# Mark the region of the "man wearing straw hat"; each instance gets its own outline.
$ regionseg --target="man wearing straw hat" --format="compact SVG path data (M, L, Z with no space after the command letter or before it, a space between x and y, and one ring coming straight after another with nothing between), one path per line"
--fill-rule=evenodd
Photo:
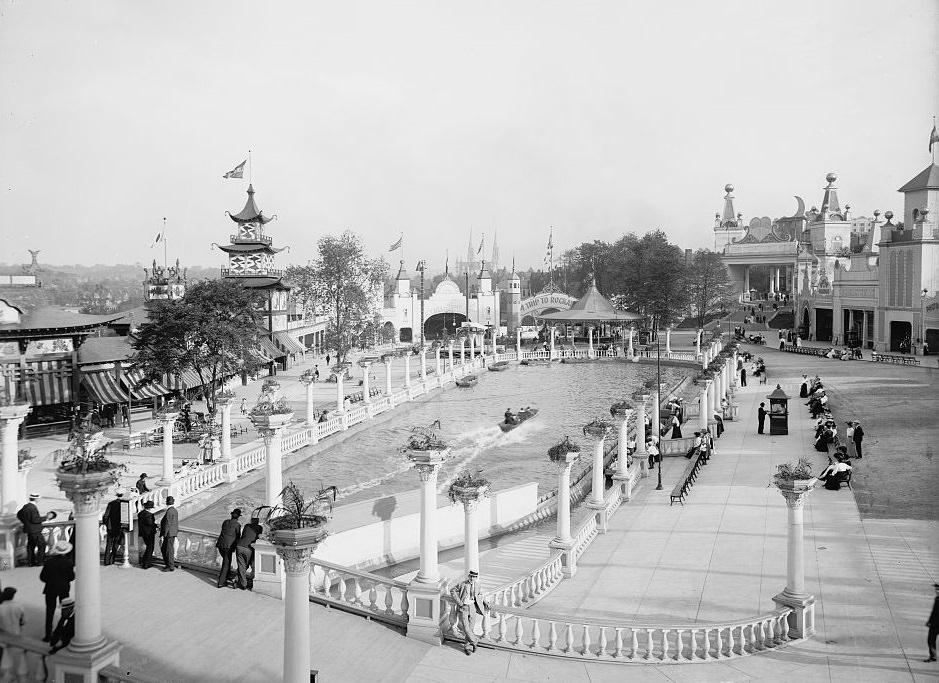
M451 597L457 605L458 614L460 626L465 635L464 652L469 655L475 652L478 638L474 631L475 613L482 615L490 609L489 603L482 597L478 583L478 571L470 570L466 580L456 585L450 592Z
M43 519L36 504L40 497L38 493L30 493L28 502L17 512L17 518L23 525L23 530L27 537L27 559L29 566L41 566L45 557L46 542L42 535Z
M59 540L51 549L39 577L45 586L43 591L46 605L45 626L43 641L51 642L54 615L56 607L59 601L69 597L71 581L75 579L73 562L69 556L72 550L72 544L64 540Z

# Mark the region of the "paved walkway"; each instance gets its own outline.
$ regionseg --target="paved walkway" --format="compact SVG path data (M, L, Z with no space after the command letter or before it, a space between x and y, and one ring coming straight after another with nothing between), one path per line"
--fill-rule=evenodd
M679 665L624 665L571 661L485 649L468 658L455 646L432 647L406 639L397 630L312 604L311 660L323 681L597 681L611 680L670 681L935 681L939 668L923 663L926 618L932 603L932 582L939 577L939 523L935 520L862 520L850 490L835 492L819 489L808 497L805 513L806 580L818 598L816 638L774 651L728 661ZM819 468L826 458L812 449L808 414L797 398L793 401L789 436L756 435L755 408L772 387L752 385L739 393L742 422L730 423L710 464L704 468L684 507L667 505L667 495L685 460L665 461L665 492L655 492L647 478L634 501L619 509L608 533L597 539L580 560L578 574L531 609L538 611L604 615L621 620L651 617L693 621L756 615L772 608L771 596L785 586L786 507L781 495L768 484L775 464L808 452ZM102 567L105 632L123 643L122 666L167 681L274 681L280 678L283 619L282 603L259 595L215 588L213 578L181 571L172 574ZM821 375L834 389L846 374L866 372L874 364L842 363L761 349L774 378L790 390L803 370ZM28 634L40 635L42 601L37 569L20 568L4 574L3 583L20 588L17 598L28 606ZM531 535L512 551L521 556L538 552ZM492 549L492 560L511 563L510 545ZM936 381L922 370L917 380Z

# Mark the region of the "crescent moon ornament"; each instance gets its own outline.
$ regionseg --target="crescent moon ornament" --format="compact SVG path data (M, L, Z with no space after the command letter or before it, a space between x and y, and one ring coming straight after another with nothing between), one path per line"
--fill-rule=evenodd
M794 217L800 217L804 215L805 211L805 206L804 202L800 196L794 196L797 202L798 202L798 206L797 211Z

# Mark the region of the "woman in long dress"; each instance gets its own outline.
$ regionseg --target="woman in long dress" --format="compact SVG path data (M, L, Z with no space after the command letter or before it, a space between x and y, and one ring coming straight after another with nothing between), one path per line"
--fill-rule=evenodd
M807 398L809 394L809 387L807 375L803 373L802 378L802 382L800 390L800 398Z
M682 438L681 424L677 416L673 415L671 419L671 424L672 428L671 439Z

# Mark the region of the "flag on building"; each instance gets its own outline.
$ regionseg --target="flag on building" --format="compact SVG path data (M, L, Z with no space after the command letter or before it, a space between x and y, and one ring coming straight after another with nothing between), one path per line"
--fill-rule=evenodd
M151 249L159 243L163 238L163 233L161 232L156 235L154 242L151 246Z
M477 255L478 255L482 252L484 244L484 235L477 250Z
M930 135L929 146L929 151L931 154L932 150L933 144L939 143L939 130L938 132L935 122Z
M389 251L390 252L395 250L401 247L403 242L403 234L395 243L390 246Z
M247 159L239 164L233 169L222 176L224 178L236 178L238 179L243 178L243 172Z

